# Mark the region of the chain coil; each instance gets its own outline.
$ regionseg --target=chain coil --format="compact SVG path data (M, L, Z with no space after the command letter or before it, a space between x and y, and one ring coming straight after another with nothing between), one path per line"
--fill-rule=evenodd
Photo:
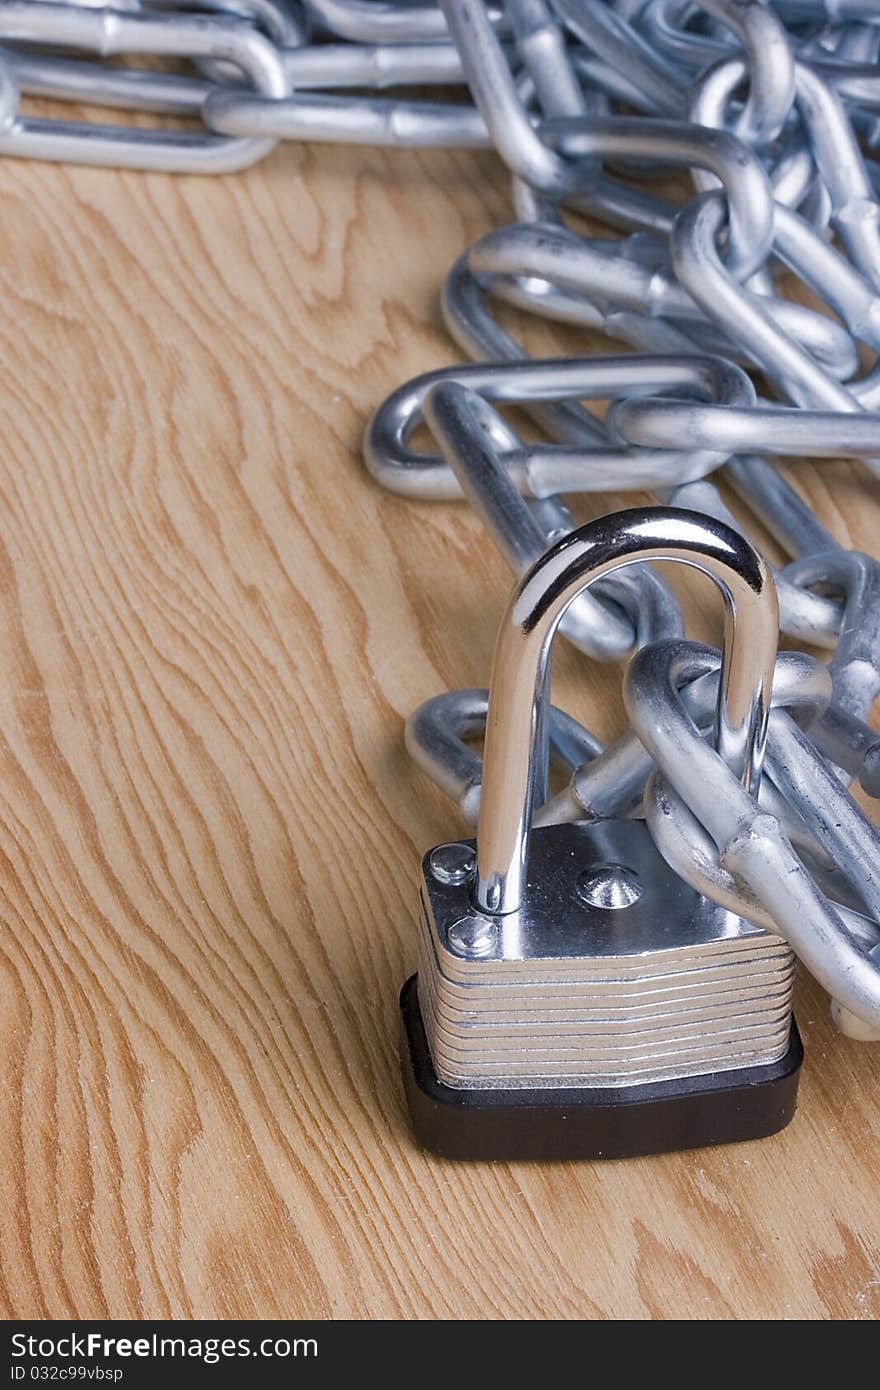
M651 490L660 504L702 512L738 530L717 483L727 483L788 556L775 572L782 632L830 654L827 665L790 651L776 660L763 784L745 787L710 743L719 654L683 640L680 609L650 565L608 575L572 604L560 631L592 660L629 661L624 690L631 730L607 749L545 698L542 762L534 787L534 823L642 815L669 866L701 893L785 938L833 997L838 1024L855 1037L880 1038L880 837L847 791L854 778L869 796L880 797L880 739L868 722L880 685L880 582L877 559L841 548L773 462L844 457L860 460L866 487L880 471L880 9L868 0L479 0L408 3L374 0L202 0L175 12L166 0L11 1L0 6L0 153L17 157L186 173L228 173L263 159L281 139L334 141L400 148L493 148L511 172L514 219L463 250L442 287L449 334L471 362L434 371L394 389L368 424L363 455L376 483L414 500L468 499L517 575L525 575L573 525L567 494ZM415 712L406 729L409 752L475 822L481 791L481 759L465 744L486 726L486 691L443 693ZM497 305L603 333L626 352L536 361L495 316ZM23 96L177 119L163 130L25 115ZM538 437L527 440L502 413L512 404L530 416ZM781 280L794 276L810 291L812 308L784 297ZM550 795L550 757L570 775L565 791ZM678 200L657 193L657 177L675 176ZM434 437L429 452L411 444L420 424ZM603 421L588 404L610 401Z

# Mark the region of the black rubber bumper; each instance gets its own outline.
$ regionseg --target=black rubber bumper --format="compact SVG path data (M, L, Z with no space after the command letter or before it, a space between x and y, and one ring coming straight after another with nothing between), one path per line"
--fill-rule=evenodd
M626 1158L768 1137L784 1128L794 1116L803 1048L794 1020L787 1054L775 1064L653 1084L619 1088L573 1089L458 1090L441 1083L431 1061L417 996L417 976L406 982L401 993L401 1058L405 1090L416 1138L427 1149L445 1158L471 1160L558 1160Z

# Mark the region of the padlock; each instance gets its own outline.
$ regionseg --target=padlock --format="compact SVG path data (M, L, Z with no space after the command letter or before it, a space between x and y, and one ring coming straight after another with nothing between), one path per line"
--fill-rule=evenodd
M415 1134L427 1148L454 1159L551 1159L625 1157L762 1137L784 1128L794 1113L802 1048L791 1010L795 957L784 939L699 895L666 866L641 819L582 822L531 828L536 770L534 748L553 634L569 604L598 577L638 561L670 559L695 567L713 578L725 600L725 632L715 729L717 751L753 796L759 784L778 634L778 611L770 570L746 540L718 520L675 508L648 508L607 515L562 538L520 580L501 623L492 668L477 839L436 846L422 861L419 970L401 992L403 1073Z

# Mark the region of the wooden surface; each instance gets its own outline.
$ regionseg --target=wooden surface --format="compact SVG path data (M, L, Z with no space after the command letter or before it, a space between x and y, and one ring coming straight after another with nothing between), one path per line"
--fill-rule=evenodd
M869 1317L880 1312L879 1053L835 1035L822 992L802 979L798 1013L808 1052L798 1115L787 1133L763 1143L615 1165L463 1166L424 1157L409 1138L395 1055L397 989L415 965L417 863L427 846L461 832L455 810L406 763L401 722L419 701L448 687L485 684L494 629L511 580L473 517L458 505L413 505L379 492L363 473L358 444L368 412L405 376L456 359L437 311L441 274L469 240L511 216L505 182L491 156L287 148L244 176L205 181L6 163L0 164L3 385L0 394L0 1063L2 1067L0 1311L17 1316L282 1316L426 1318ZM796 476L837 536L854 547L875 548L880 504L866 471L838 464L798 468ZM623 728L618 672L562 653L555 696L605 737ZM695 634L719 635L714 597L698 584L690 591ZM547 331L530 341L596 350L596 338ZM623 501L608 496L579 509L583 518Z

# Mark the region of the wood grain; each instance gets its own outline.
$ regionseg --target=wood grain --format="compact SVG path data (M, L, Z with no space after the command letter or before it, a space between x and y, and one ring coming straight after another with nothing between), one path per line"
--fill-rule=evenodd
M454 810L406 764L401 722L418 701L447 687L483 684L508 576L474 518L457 505L414 505L380 493L363 473L358 442L369 410L405 376L455 359L436 305L441 274L468 241L510 216L506 183L492 157L289 147L242 177L200 181L2 162L0 551L0 1066L2 1070L0 1311L7 1316L279 1316L433 1318L867 1318L880 1312L878 1052L834 1035L824 995L803 979L798 1011L808 1050L799 1114L787 1133L764 1143L614 1165L458 1165L427 1158L410 1141L395 1059L396 991L414 966L417 863L425 847L460 831ZM855 464L791 470L834 533L853 547L877 548L877 488ZM605 736L623 727L618 672L561 654L556 696ZM688 587L695 633L719 632L712 594ZM531 341L596 350L590 336L533 329ZM580 509L584 517L625 500L608 496Z

